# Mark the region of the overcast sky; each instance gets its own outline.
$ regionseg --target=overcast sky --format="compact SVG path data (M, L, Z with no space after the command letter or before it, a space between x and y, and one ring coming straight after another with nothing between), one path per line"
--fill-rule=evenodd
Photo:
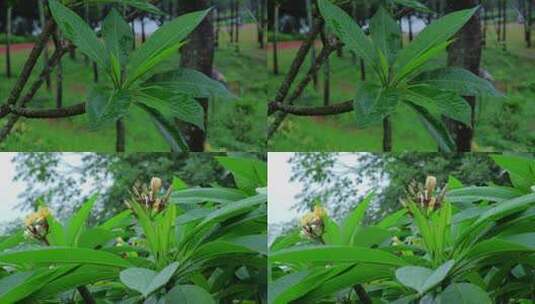
M290 208L296 203L295 196L302 191L302 185L299 183L289 181L291 174L291 166L288 161L293 153L274 153L270 152L268 155L268 198L269 202L268 207L268 223L276 223L287 222L293 219L298 215L296 211Z
M15 175L15 166L11 161L16 153L0 153L0 219L0 223L14 219L23 215L18 211L12 209L17 203L17 195L23 191L25 187L25 183L21 182L13 182L12 180Z
M294 153L277 153L269 152L268 157L268 224L284 223L295 219L301 215L294 210L290 208L298 202L295 196L304 190L302 184L298 182L291 182L290 178L292 174L291 165L288 161ZM358 162L358 153L339 153L337 159L337 165L333 166L333 171L342 174L349 167L355 167ZM364 177L364 181L354 193L362 195L368 192L371 188L367 178Z
M22 181L14 182L13 179L16 176L15 165L12 160L17 153L0 153L0 229L2 224L19 218L21 219L25 217L27 212L22 213L18 210L14 210L14 208L17 204L19 202L18 195L27 188L26 183ZM66 169L66 172L70 172L69 168L72 166L80 166L83 153L62 153L63 166L59 168L60 172ZM82 187L80 190L82 194L86 194L93 189L93 182L90 178Z

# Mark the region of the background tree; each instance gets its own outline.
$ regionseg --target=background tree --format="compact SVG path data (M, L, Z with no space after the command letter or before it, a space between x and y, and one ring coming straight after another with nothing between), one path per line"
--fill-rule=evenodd
M475 154L451 153L405 153L381 154L359 153L296 153L290 160L293 173L290 180L301 182L306 190L298 195L298 203L294 206L298 211L310 210L318 200L327 207L336 219L354 208L362 198L356 194L357 188L373 184L378 195L371 214L371 218L379 218L391 211L399 208L399 199L405 196L406 186L412 181L423 182L428 174L437 177L439 185L444 185L448 180L449 175L455 177L467 186L472 185L482 185L489 182L502 185L507 184L507 179L488 154L479 153ZM340 156L357 160L356 164L350 165L340 160Z
M17 207L21 210L28 210L33 209L38 198L42 198L57 211L60 216L66 216L78 208L80 203L84 201L86 193L81 193L82 185L89 181L94 189L100 192L99 200L101 206L96 209L96 217L101 219L125 208L123 203L125 199L130 198L130 189L138 182L146 183L153 177L160 177L164 183L165 188L170 185L174 177L178 177L191 186L208 186L216 184L223 186L233 186L233 180L214 158L222 156L226 153L158 153L100 154L88 153L84 154L79 164L75 165L65 159L71 156L61 153L18 153L13 160L16 165L16 176L14 180L25 182L28 186L19 196L20 202ZM234 154L235 155L265 159L265 154Z
M190 35L188 43L182 47L180 51L181 55L180 67L193 69L201 72L210 77L212 77L215 45L214 44L214 34L212 17L210 15L201 22L201 23ZM203 98L197 100L204 109L204 120L205 130L190 124L182 124L182 129L191 151L197 152L205 150L206 133L205 133L207 121L208 109L208 98ZM179 16L187 13L206 9L210 7L210 0L185 0L178 3Z
M472 17L458 33L455 40L448 48L448 66L462 67L476 75L480 75L480 68L482 52L482 35L480 17L480 12L476 12ZM476 96L468 96L464 98L469 105L471 110L471 121L470 126L447 118L447 124L450 131L454 138L458 152L467 152L472 150L472 144L475 128ZM476 0L449 0L447 3L447 11L452 12L464 9L473 8L480 3Z
M11 69L11 62L10 47L11 43L12 27L12 17L13 7L14 3L11 1L7 1L6 27L6 74L8 78L11 78L12 74Z

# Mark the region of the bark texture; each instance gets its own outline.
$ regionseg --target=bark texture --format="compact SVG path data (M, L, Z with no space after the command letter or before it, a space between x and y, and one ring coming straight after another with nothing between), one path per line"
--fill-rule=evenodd
M189 42L181 48L181 66L187 68L195 69L203 73L209 77L212 75L214 55L214 35L213 24L211 15L209 15L196 29L189 37ZM182 124L182 129L191 151L197 152L204 151L206 136L205 131L191 124ZM188 0L179 2L179 9L180 15L190 12L206 9L210 7L210 0ZM204 109L205 120L205 127L206 127L208 108L208 98L197 99Z
M480 23L480 12L477 12L457 34L455 42L451 44L448 50L448 66L453 66L462 67L477 75L479 74L482 49L482 33ZM471 122L469 126L452 120L447 120L447 125L455 139L457 150L459 152L467 152L471 151L471 147L474 134L475 118L476 97L465 97L466 102L471 106ZM472 8L478 5L478 0L448 0L447 5L448 12L451 12L464 9Z

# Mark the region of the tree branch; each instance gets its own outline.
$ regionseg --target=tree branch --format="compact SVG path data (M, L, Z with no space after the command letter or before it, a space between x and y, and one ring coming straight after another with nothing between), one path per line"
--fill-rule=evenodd
M292 64L289 71L286 75L285 79L279 88L279 89L275 98L275 102L283 102L287 95L289 91L291 86L295 79L308 53L312 47L317 37L321 31L324 23L322 19L317 19L314 23L311 31L303 43L300 47Z
M358 284L353 287L353 288L355 291L361 302L365 304L372 304L372 301L365 289L363 288L361 284Z
M24 88L26 85L39 57L43 51L51 34L55 33L56 25L54 19L50 18L45 25L42 32L35 43L26 62L21 73L6 102L0 106L0 120L12 112L12 106L16 105ZM47 66L44 68L39 77L33 84L29 91L18 105L18 108L24 108L27 103L31 101L37 91L42 85L45 79L69 48L76 47L73 45L60 48L56 48L54 55L50 59ZM10 117L8 121L0 131L0 142L2 142L9 134L20 117L14 113ZM142 13L138 10L136 10L126 18L128 22L132 21ZM159 2L159 0L151 0L150 3L154 4Z
M46 24L42 32L39 36L30 53L30 54L16 83L11 91L6 104L10 105L14 105L17 101L31 74L31 73L35 66L37 61L45 46L51 33L55 30L55 23L51 18Z
M273 102L269 104L269 108L275 111L280 111L286 114L290 114L298 116L325 116L341 114L353 111L353 100L343 102L326 106L314 107L301 107L280 103Z
M11 113L15 114L15 115L27 118L37 118L44 119L63 118L77 116L86 113L85 103L79 103L68 107L48 109L40 109L18 108L11 108Z
M83 299L86 304L96 304L96 302L87 288L88 287L82 286L78 287L77 288L78 292L79 292Z

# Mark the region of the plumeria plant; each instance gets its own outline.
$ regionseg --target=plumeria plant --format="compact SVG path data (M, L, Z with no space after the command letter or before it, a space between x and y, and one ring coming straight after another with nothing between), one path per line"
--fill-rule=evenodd
M86 110L91 128L100 128L127 117L133 107L137 107L146 113L158 131L169 144L173 151L182 151L190 149L174 121L175 118L203 129L205 128L205 111L195 98L217 98L222 100L235 98L224 85L195 70L183 68L158 69L159 64L177 54L178 49L186 43L189 35L209 14L210 10L200 11L186 14L166 23L153 33L148 40L134 50L134 36L131 28L116 9L112 8L102 23L101 40L84 20L68 7L56 0L49 0L49 6L53 17L65 38L70 41L83 53L96 63L104 70L109 80L106 84L92 86L87 98ZM142 1L125 1L128 5L132 4L140 6L145 10L151 11L155 8Z
M125 201L126 210L105 221L91 224L88 220L94 206L98 201L97 196L92 196L65 222L59 222L45 205L26 218L24 229L0 240L0 303L233 303L266 303L267 227L266 165L263 161L220 156L219 161L234 177L236 188L212 187L207 188L189 187L178 177L164 190L164 181L154 177L148 185L136 184L132 189L130 198Z
M326 210L318 206L311 213L304 216L298 229L281 236L271 244L269 258L271 273L269 286L269 303L441 303L530 303L533 298L535 239L535 160L514 156L496 155L493 160L508 173L513 186L505 187L492 185L466 187L453 177L444 185L438 185L436 178L429 176L423 184L414 183L408 187L406 195L400 199L402 208L377 222L365 225L362 220L373 199L373 192L340 222L331 219Z

